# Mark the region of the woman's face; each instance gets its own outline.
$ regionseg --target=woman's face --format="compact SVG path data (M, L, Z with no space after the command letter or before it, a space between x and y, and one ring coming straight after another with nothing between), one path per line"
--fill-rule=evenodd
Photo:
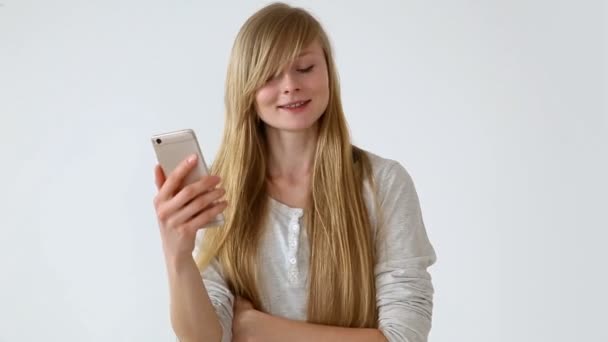
M327 66L323 50L319 42L315 41L303 51L295 61L286 67L276 76L268 80L256 93L256 109L261 120L269 126L280 130L295 131L303 130L312 127L325 111L327 107L329 98L329 83Z

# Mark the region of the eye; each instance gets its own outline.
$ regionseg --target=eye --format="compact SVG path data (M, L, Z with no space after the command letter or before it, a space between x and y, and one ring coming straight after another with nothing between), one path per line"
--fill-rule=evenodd
M265 81L265 83L268 83L272 81L278 77L280 75L276 74L272 74L274 75L270 75Z
M315 65L312 65L308 67L303 69L297 69L297 71L303 73L307 73L311 71L312 71L312 70L314 66Z

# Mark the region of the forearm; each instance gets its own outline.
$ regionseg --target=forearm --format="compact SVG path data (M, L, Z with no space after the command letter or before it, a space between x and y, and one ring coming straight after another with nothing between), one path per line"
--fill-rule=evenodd
M178 338L182 342L215 341L220 342L222 335L222 328L218 318L212 305L196 264L192 257L185 260L167 260L167 267L169 279L171 315L171 321L173 329Z
M387 341L383 334L378 329L358 328L350 328L322 325L290 320L261 313L266 316L273 328L270 336L264 342L284 341L288 340L291 342L306 342L310 341L321 342L345 341L354 342L385 342Z

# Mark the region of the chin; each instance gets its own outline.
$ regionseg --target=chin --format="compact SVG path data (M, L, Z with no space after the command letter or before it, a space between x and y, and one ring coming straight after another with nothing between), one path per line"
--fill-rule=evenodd
M275 129L283 131L294 132L304 131L308 130L312 128L316 125L318 119L311 121L293 120L289 120L289 122L284 122L286 121L274 123L266 123L266 125Z
M290 124L282 125L276 128L280 130L291 132L297 132L309 130L315 126L315 122L307 124Z
M295 132L308 130L312 128L317 124L319 119L322 117L323 113L316 115L312 115L309 113L303 113L295 117L291 117L287 118L281 115L277 115L273 120L263 120L267 126L278 130L291 132Z

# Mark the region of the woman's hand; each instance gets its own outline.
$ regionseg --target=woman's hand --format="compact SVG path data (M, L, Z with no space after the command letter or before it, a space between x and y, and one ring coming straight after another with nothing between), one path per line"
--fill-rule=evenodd
M267 341L266 335L269 327L268 320L271 316L257 310L253 306L249 301L241 297L236 297L234 306L232 327L233 337L232 342L248 342Z
M154 199L154 204L160 228L164 252L167 261L185 258L192 258L196 233L201 227L210 222L228 206L225 201L217 202L226 192L221 188L214 188L221 180L216 176L204 176L198 181L180 189L182 182L197 163L195 155L194 158L186 159L166 178L160 166L156 164L155 171L155 180L158 192Z

